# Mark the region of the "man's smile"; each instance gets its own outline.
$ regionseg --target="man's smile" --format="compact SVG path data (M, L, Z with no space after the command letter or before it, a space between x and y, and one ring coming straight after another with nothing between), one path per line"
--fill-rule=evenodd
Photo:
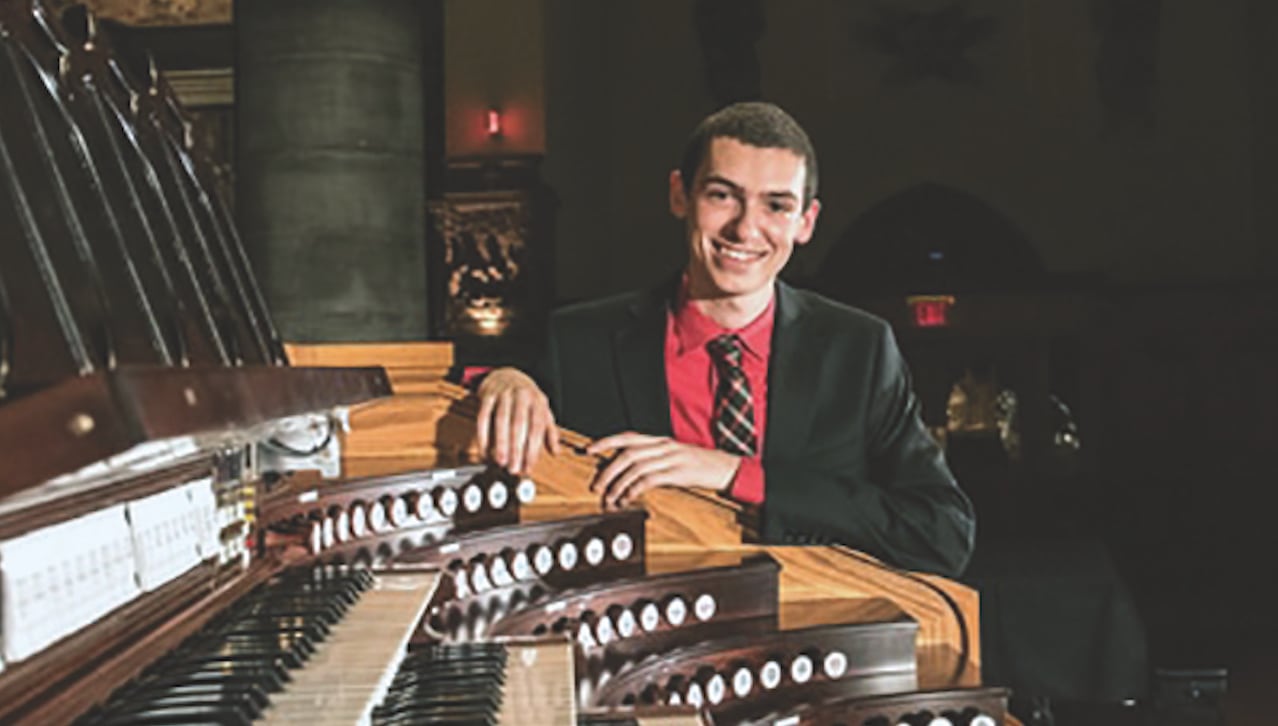
M733 261L749 262L761 259L767 255L768 250L753 250L732 246L715 240L711 240L711 244L717 253Z

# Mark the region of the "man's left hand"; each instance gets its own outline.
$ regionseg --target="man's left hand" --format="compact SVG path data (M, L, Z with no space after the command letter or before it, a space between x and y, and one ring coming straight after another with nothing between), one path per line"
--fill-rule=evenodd
M602 494L604 509L616 508L630 503L646 491L657 486L667 486L724 491L730 486L742 461L742 457L718 450L682 443L670 438L630 432L625 432L598 439L587 448L588 453L597 454L614 448L621 452L597 475L590 487L592 492Z

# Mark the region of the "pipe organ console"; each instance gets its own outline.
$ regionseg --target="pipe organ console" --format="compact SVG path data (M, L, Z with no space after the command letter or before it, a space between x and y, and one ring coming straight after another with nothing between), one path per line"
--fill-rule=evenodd
M207 723L808 724L974 726L1008 722L1005 690L980 687L976 593L943 578L900 571L845 547L770 547L753 541L749 513L733 503L695 492L653 490L638 508L604 512L586 487L603 460L585 454L586 439L564 431L564 450L521 479L485 465L474 446L476 401L443 378L452 361L446 344L283 346L273 327L231 220L191 150L182 113L160 75L123 63L89 17L63 25L32 0L0 0L0 239L0 723L166 724ZM279 445L282 435L323 421L340 453L341 477L322 478L306 451Z

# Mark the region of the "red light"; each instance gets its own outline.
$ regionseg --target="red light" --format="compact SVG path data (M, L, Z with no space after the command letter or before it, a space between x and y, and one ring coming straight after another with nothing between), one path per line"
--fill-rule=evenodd
M918 327L943 327L948 325L948 310L955 303L955 298L951 296L908 296L906 301L913 311L914 324Z
M486 118L485 129L488 135L495 138L502 136L501 114L499 110L495 109L489 109L486 114Z

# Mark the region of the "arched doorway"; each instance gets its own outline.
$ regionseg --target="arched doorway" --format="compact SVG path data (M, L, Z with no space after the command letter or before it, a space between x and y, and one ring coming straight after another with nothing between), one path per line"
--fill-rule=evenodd
M829 252L816 277L815 287L828 296L848 303L889 295L948 292L996 292L1033 289L1042 285L1046 276L1039 254L1021 232L1007 217L974 195L937 183L923 182L888 197L856 218Z

